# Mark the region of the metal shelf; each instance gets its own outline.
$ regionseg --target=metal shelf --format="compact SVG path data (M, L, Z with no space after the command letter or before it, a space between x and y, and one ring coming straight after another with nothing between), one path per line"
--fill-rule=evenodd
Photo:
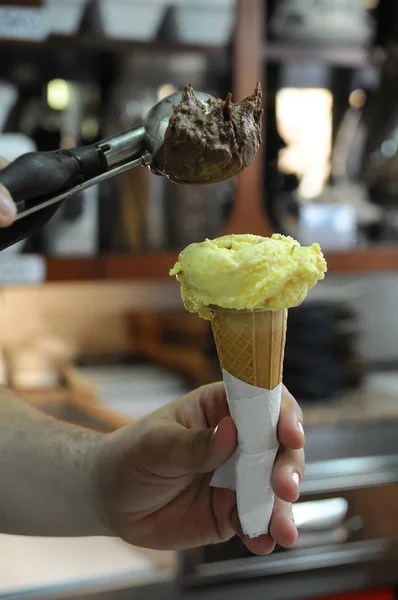
M338 67L355 68L359 69L374 66L382 60L383 56L381 51L371 51L365 48L341 45L329 46L305 45L291 43L275 42L269 42L264 45L263 52L263 59L269 63L284 62L316 62Z

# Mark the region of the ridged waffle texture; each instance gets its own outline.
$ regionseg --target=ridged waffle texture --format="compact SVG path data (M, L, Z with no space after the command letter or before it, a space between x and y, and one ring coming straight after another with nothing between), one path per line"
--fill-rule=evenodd
M287 321L287 310L275 312L267 311L236 311L216 308L211 311L211 318L213 333L217 348L221 368L242 381L258 387L271 390L278 386L282 380Z

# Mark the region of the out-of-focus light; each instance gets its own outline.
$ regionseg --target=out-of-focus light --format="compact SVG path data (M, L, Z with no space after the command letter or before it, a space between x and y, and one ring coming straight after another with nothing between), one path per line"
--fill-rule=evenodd
M315 529L324 529L338 526L343 522L348 510L348 502L343 498L334 498L332 499L304 502L294 505L293 510L295 523L298 528Z
M92 139L97 137L99 133L99 124L97 120L97 119L88 117L83 120L82 125L82 133L83 137L87 138Z
M398 149L398 145L396 141L392 139L387 139L389 140L385 140L381 146L381 151L384 157L389 158L393 158L396 154Z
M164 98L178 91L176 87L172 84L164 84L159 87L157 91L157 98L158 102L162 100Z
M366 102L367 98L366 94L363 90L359 89L355 89L357 90L352 91L350 95L349 96L349 103L352 108L354 108L358 109L363 107Z
M300 198L307 200L319 196L330 173L330 159L332 144L332 118L333 96L328 89L308 89L284 88L277 92L276 103L276 114L278 131L285 142L287 147L281 150L279 154L279 168L284 172L296 174L300 180L299 189Z
M54 79L48 83L47 90L47 102L50 107L54 110L62 111L67 109L70 103L71 99L71 87L69 83L64 80L60 79Z

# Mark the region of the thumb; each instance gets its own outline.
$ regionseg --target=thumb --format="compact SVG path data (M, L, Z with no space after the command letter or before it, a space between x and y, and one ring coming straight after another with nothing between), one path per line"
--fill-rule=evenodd
M156 440L150 435L152 443L148 444L146 457L152 464L148 465L151 471L158 472L160 467L163 475L167 477L176 477L185 475L189 473L205 473L213 471L226 462L232 455L236 447L236 431L232 418L228 417L221 421L216 429L207 428L202 430L188 429L173 421L166 421L157 431Z

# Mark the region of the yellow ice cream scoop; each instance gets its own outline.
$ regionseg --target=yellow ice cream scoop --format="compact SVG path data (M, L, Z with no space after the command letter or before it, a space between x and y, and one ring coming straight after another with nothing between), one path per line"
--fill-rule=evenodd
M210 306L239 310L258 310L277 311L297 306L302 303L308 292L319 280L323 279L328 267L318 243L306 248L292 238L277 234L269 238L247 234L245 235L230 235L189 245L181 254L170 275L176 276L181 285L182 299L187 310L198 313L203 318L210 318Z

